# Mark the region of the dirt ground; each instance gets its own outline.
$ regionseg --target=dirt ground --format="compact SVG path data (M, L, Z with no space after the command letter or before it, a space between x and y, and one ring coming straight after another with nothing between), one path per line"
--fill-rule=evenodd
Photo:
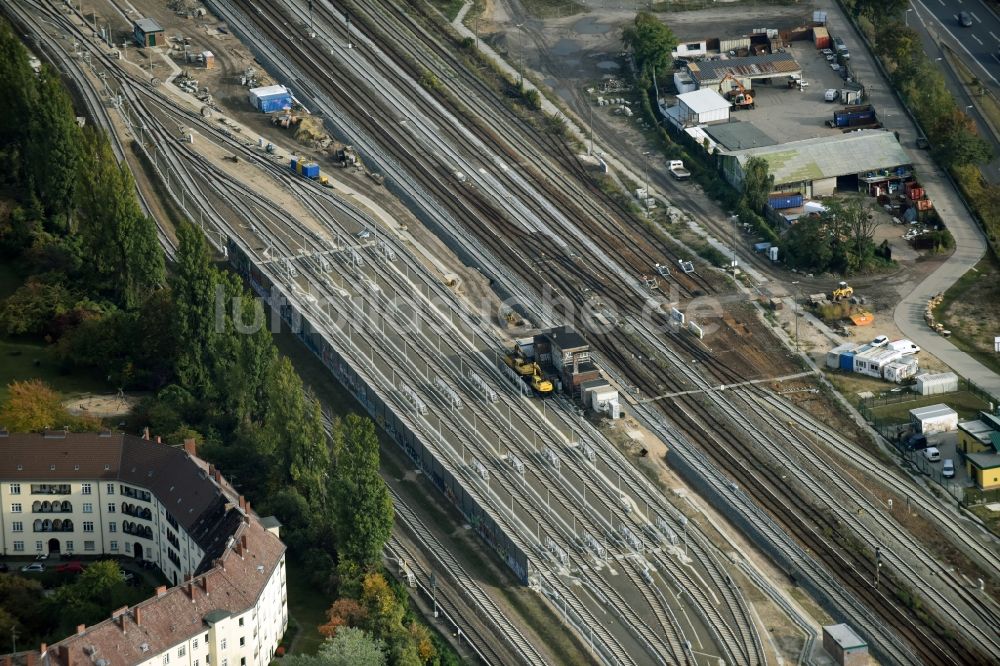
M93 416L102 419L119 417L129 414L136 405L142 400L142 396L133 395L115 394L95 395L89 394L63 403L69 414Z
M1000 333L1000 286L1000 263L987 257L961 279L947 294L946 301L936 310L936 316L953 334L953 341L964 349L976 352L979 359L1000 373L1000 356L996 353L994 340ZM994 307L983 307L990 304Z

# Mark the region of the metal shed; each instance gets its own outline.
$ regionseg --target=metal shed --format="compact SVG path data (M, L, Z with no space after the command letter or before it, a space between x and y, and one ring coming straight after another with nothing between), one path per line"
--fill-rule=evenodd
M926 434L938 432L946 432L956 430L958 425L958 415L956 411L944 404L936 404L909 410L911 424L917 432Z
M958 376L954 373L945 373L933 374L925 373L917 376L914 391L922 395L933 395L953 392L958 390Z
M845 343L835 347L827 352L826 361L827 367L833 369L841 369L841 356L846 353L854 351L857 347L857 345L852 343Z
M681 120L686 125L728 121L729 118L731 103L714 90L703 88L695 91L681 94L677 96Z
M292 101L292 97L290 92L285 86L277 85L255 88L249 90L249 100L260 112L269 113L280 111L285 108L291 107Z

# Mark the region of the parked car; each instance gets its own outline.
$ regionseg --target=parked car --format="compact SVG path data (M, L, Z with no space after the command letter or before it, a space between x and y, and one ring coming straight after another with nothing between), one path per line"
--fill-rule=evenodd
M9 571L9 566L4 562L0 562L0 572L1 572L5 573Z
M886 345L890 341L886 335L880 335L872 340L870 344L874 347L881 347Z
M923 450L928 448L928 443L926 435L922 433L915 433L906 440L906 447L912 450Z
M973 23L970 13L965 11L961 11L957 16L958 22L960 26L965 27L972 27Z
M45 571L45 564L38 562L28 564L21 567L21 572L30 573L40 573Z
M74 561L75 562L65 562L60 564L56 567L56 571L60 573L69 573L78 574L83 572L85 568L82 563Z
M953 478L955 475L955 470L954 463L952 459L946 459L943 464L942 471L942 477L947 478Z
M34 557L35 561L44 561L48 559L48 554L46 553L39 553Z
M140 567L144 569L156 569L157 567L155 562L151 560L142 560L139 564Z
M941 460L940 450L936 447L927 447L923 452L926 459L930 462L937 462Z

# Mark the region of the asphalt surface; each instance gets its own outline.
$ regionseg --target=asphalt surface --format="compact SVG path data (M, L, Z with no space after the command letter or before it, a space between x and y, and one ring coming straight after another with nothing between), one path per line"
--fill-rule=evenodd
M912 0L914 8L933 16L936 22L951 38L959 47L959 52L963 53L978 65L979 71L975 74L984 76L994 85L1000 85L1000 59L997 52L1000 47L1000 18L980 0ZM966 27L961 26L957 18L959 13L965 11L972 17L972 26Z
M983 19L983 23L967 28L959 28L953 13L949 15L945 9L933 14L920 0L912 0L913 9L907 13L907 24L916 31L926 54L933 60L937 61L945 78L946 85L960 105L976 124L979 135L991 143L994 149L995 159L981 168L984 178L992 184L1000 184L1000 143L975 106L968 92L944 57L943 42L957 57L969 60L969 52L963 50L963 43L955 38L955 34L964 39L966 45L979 46L971 37L974 31L985 29L987 36L992 32L1000 37L1000 22L992 11L986 8L969 14ZM985 76L992 69L996 77L1000 78L1000 61L996 57L998 46L986 54L985 60L970 64L970 68L985 84L994 88L1000 87ZM961 1L963 7L979 0L950 0L954 3ZM940 9L940 0L924 0ZM995 29L988 24L985 17L998 25ZM1000 41L994 40L999 46Z

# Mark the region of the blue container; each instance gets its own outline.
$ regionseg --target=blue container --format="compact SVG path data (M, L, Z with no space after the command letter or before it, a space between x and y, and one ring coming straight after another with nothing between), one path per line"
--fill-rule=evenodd
M259 103L260 111L267 113L271 113L280 111L287 107L291 108L291 96L287 94L283 94L270 97L260 98Z
M852 352L845 352L840 354L839 359L839 366L841 370L845 370L853 373L855 352L851 351Z
M301 171L302 175L308 178L313 179L317 179L320 174L320 169L317 163L314 162L312 163L303 164Z
M295 171L297 171L297 157L292 157L290 161L290 170Z
M784 194L779 196L769 197L768 204L772 209L778 210L798 207L803 204L803 196L800 192L793 194Z

